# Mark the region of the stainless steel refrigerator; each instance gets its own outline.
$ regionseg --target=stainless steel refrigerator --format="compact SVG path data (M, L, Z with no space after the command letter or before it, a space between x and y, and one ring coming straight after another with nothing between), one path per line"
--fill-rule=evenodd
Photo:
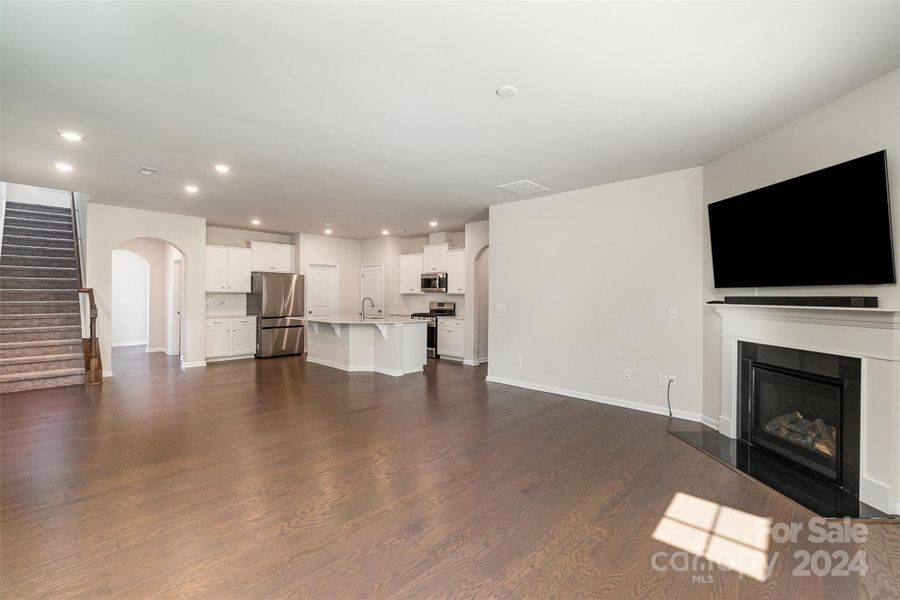
M305 334L304 323L304 276L287 273L276 273L254 272L251 277L251 293L248 298L248 313L257 316L257 343L256 358L298 354L304 351Z

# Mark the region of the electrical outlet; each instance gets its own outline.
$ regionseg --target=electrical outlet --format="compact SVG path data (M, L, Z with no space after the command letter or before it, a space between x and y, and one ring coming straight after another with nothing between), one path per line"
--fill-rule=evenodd
M668 383L668 376L664 374L659 374L658 377L658 385L661 386L666 386Z
M495 311L498 313L505 313L506 311L506 304L501 302L497 302L496 304L495 302Z
M516 357L516 364L518 365L522 365L523 363L523 357L521 354L517 354Z
M667 384L668 386L668 381L671 381L671 386L676 388L677 384L677 378L673 375L669 375L668 378Z
M630 369L624 369L623 374L623 379L626 381L632 381L632 373Z
M669 307L671 308L668 308L668 319L673 320L677 319L678 315L677 308L673 307Z

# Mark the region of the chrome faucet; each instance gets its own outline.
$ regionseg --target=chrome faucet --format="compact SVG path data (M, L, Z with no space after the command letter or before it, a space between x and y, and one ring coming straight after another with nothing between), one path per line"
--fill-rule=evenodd
M364 297L361 302L361 321L365 321L365 304L367 300L368 300L372 307L375 308L374 300L370 297Z

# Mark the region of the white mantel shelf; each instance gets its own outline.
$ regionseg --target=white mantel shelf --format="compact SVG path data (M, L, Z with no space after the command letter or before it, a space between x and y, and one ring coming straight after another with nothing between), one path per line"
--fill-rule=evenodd
M719 432L732 438L738 437L737 427L739 358L738 343L747 342L859 358L862 363L860 478L860 500L887 513L900 514L900 310L891 308L820 307L730 304L710 304L722 318L722 369Z

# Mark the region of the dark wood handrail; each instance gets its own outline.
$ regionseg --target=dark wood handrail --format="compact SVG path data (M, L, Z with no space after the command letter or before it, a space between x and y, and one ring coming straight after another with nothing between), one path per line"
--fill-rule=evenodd
M71 215L76 264L76 274L79 294L86 294L88 299L89 312L90 336L87 340L83 340L85 355L85 364L86 370L85 385L93 385L102 383L102 370L99 343L97 335L97 320L98 312L93 289L84 287L80 246L77 220L77 210L74 192L70 192L71 202Z

